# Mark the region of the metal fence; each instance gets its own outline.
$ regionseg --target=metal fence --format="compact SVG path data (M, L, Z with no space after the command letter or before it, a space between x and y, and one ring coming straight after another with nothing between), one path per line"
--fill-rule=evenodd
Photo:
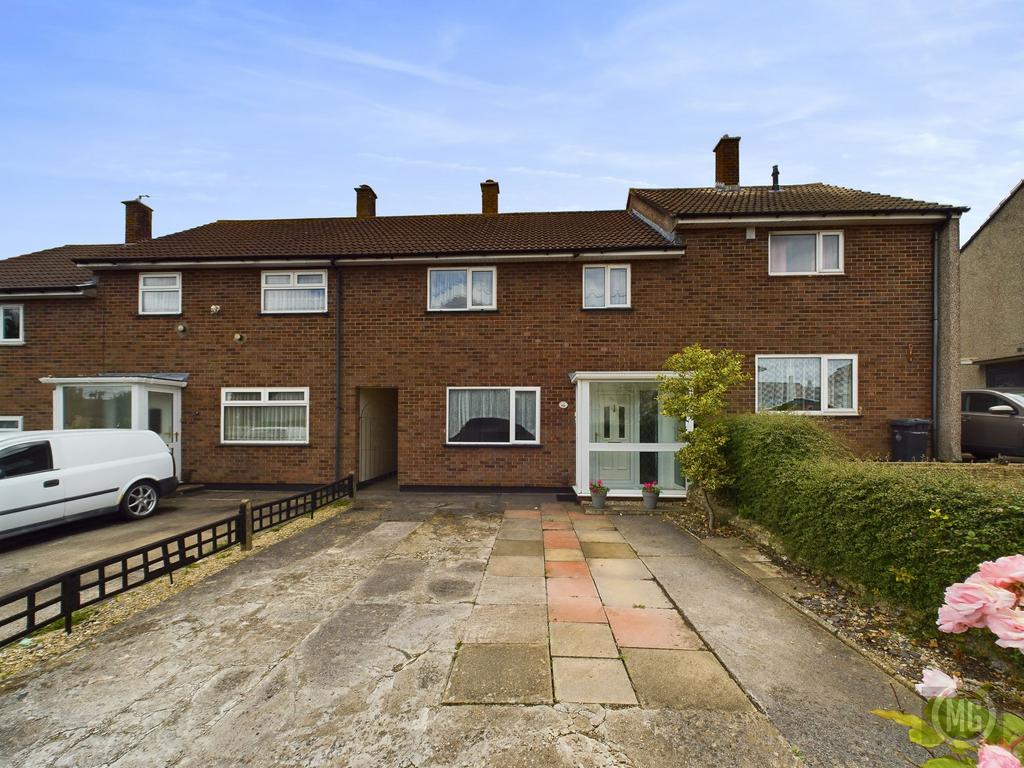
M75 612L164 576L172 580L175 571L240 543L243 549L250 549L252 534L307 514L312 516L316 509L345 497L352 497L354 477L350 475L343 479L307 492L256 506L244 502L237 513L192 529L57 575L0 597L0 646L16 641L60 620L66 632L71 633Z

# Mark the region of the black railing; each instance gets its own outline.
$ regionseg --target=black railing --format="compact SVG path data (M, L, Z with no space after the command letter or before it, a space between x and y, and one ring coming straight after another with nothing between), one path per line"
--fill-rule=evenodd
M316 509L353 494L354 477L350 475L343 479L301 494L255 506L244 502L237 513L192 529L57 575L0 597L0 646L16 641L61 620L66 633L72 631L75 612L164 576L172 578L175 571L237 544L249 550L253 533L287 522L302 515L312 515Z

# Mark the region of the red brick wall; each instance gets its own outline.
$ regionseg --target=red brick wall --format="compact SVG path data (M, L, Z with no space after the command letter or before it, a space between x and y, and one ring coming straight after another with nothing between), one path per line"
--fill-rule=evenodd
M751 374L756 353L858 353L860 416L826 419L864 454L885 454L889 418L930 416L931 228L925 225L846 227L844 275L784 278L767 276L767 230L759 227L755 241L746 241L744 229L684 232L687 255L681 259L632 262L632 311L582 311L580 263L498 264L496 313L427 313L426 306L427 265L350 267L343 270L343 472L357 468L358 386L399 388L399 482L405 485L452 485L565 486L575 481L575 388L567 377L576 370L655 370L673 352L696 340L711 347L728 346L748 356ZM208 482L316 482L334 476L334 295L330 276L329 315L267 316L259 315L259 270L185 270L182 317L137 317L137 273L104 273L97 300L25 302L28 345L0 348L0 415L26 415L26 428L50 427L51 389L37 382L39 375L84 375L105 371L178 371L192 374L183 396L183 466L194 480ZM541 447L445 447L445 387L477 385L541 386ZM310 386L310 446L220 446L220 388L224 386ZM753 383L736 396L736 408L753 409ZM247 334L243 345L233 341L234 333ZM189 327L183 335L174 329L182 321ZM221 313L210 315L210 304L220 304Z

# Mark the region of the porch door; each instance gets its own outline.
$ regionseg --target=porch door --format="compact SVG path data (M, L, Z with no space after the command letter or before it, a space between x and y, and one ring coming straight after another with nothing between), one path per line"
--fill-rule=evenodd
M637 433L635 393L630 387L602 387L600 392L592 398L591 439L593 443L628 443L637 441ZM639 468L636 454L626 451L595 452L595 474L592 479L600 479L605 482L624 483L634 487L638 484Z
M169 447L174 457L176 474L180 480L181 473L180 412L180 390L147 389L145 393L146 401L146 428L158 434Z

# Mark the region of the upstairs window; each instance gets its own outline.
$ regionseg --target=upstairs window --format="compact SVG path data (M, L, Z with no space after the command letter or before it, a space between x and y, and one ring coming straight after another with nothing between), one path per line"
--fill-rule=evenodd
M838 231L830 232L813 232L769 233L769 275L797 275L840 274L844 271L843 233Z
M583 270L583 309L626 309L630 307L630 265L601 265L599 266L585 266Z
M266 313L323 313L327 311L327 275L325 269L315 271L270 271L262 273L262 287L261 312Z
M857 355L758 355L756 359L756 408L758 412L771 411L812 414L855 414L857 410Z
M142 273L139 278L139 313L145 315L173 315L181 313L181 273L151 274Z
M496 269L493 267L475 268L441 268L428 270L428 311L467 311L492 310L496 309Z
M20 344L24 341L23 305L0 305L0 344Z

